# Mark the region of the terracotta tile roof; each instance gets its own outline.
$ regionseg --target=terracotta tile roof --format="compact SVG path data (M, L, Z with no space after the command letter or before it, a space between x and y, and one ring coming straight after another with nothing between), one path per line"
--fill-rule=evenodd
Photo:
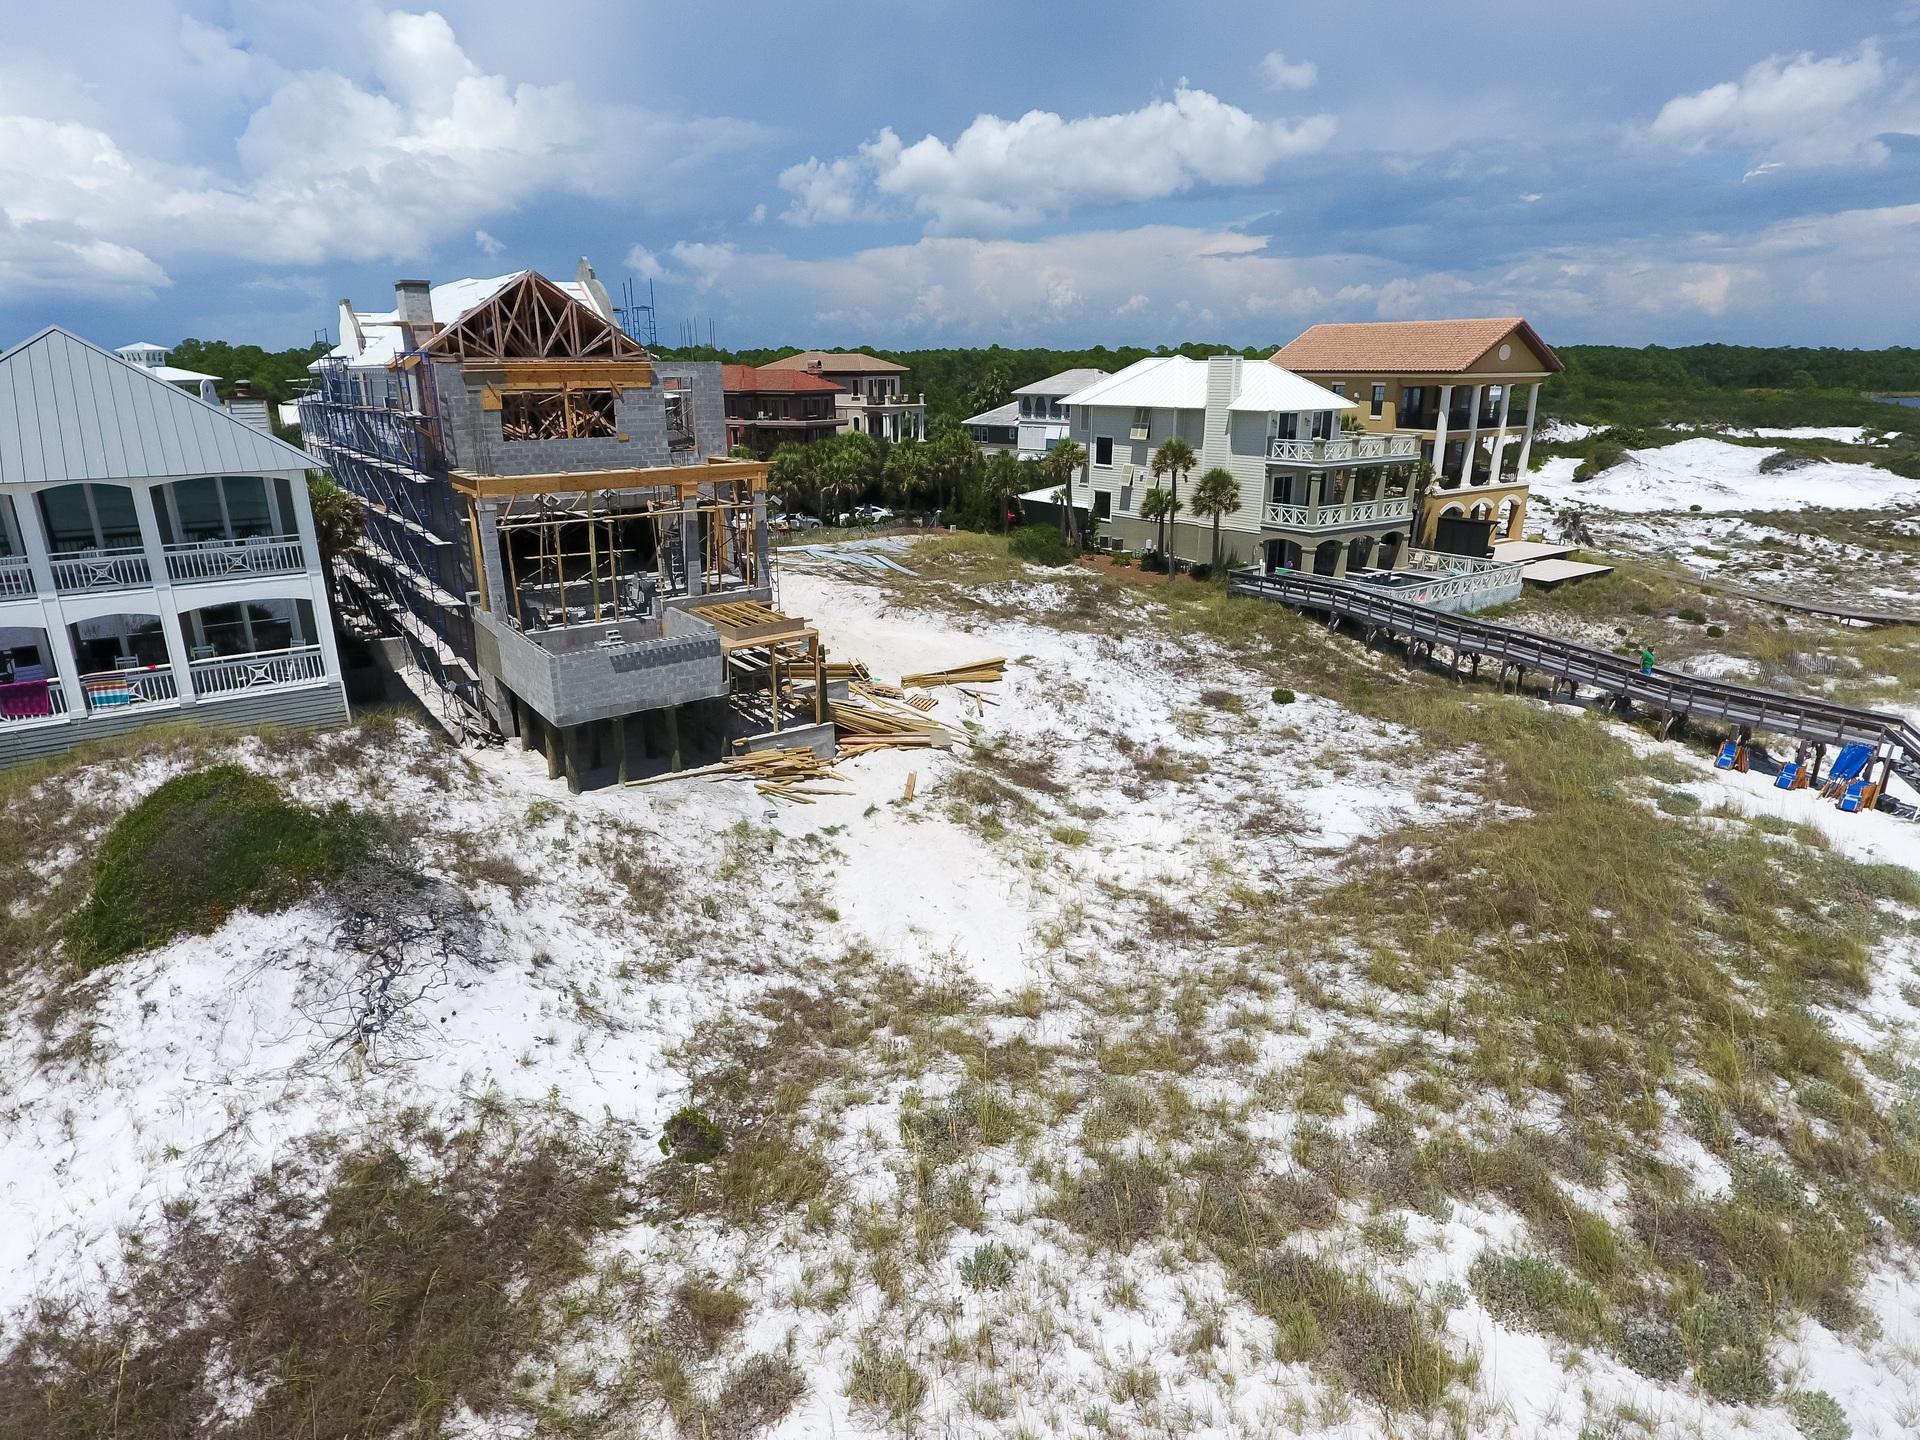
M830 374L904 374L908 368L862 352L827 352L809 350L773 361L761 368L787 370L800 369L818 371Z
M723 391L727 393L779 393L842 392L842 387L821 376L800 370L748 366L743 364L725 364L723 368Z
M1549 372L1558 373L1564 366L1522 317L1319 324L1311 327L1270 357L1273 362L1299 373L1454 373L1468 370L1515 332L1539 354Z

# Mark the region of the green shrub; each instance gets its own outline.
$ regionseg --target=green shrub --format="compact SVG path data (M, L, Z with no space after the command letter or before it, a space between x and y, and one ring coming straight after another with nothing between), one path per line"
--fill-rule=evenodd
M1603 1307L1598 1293L1555 1263L1539 1255L1484 1252L1472 1265L1468 1279L1491 1315L1505 1323L1556 1334L1578 1344L1588 1343L1602 1329Z
M1271 696L1272 702L1279 705L1285 705L1294 703L1298 697L1292 690L1282 687L1273 690Z
M1143 572L1158 573L1167 573L1169 568L1167 558L1157 552L1147 551L1140 554L1139 561L1139 567Z
M683 1163L700 1164L708 1162L719 1156L725 1148L725 1137L721 1128L703 1112L693 1107L683 1107L669 1119L659 1140L659 1147L663 1154Z
M1841 1408L1831 1395L1818 1390L1793 1392L1785 1397L1784 1405L1807 1440L1848 1440L1852 1433L1850 1424Z
M1707 623L1705 613L1694 607L1681 607L1677 612L1677 618L1688 623L1699 625Z
M1705 629L1705 633L1707 637L1716 639L1725 637L1726 632L1724 627L1717 624L1708 624Z
M343 804L319 812L288 802L272 781L234 765L222 765L169 779L120 818L101 845L88 900L69 925L68 938L75 960L90 969L166 943L181 935L212 933L237 909L268 913L298 902L320 885L338 878L379 841L380 822Z
M960 1261L959 1269L962 1280L973 1290L999 1289L1010 1283L1015 1269L1013 1254L1005 1247L992 1241L981 1245Z
M1212 573L1210 564L1204 563L1197 563L1189 567L1188 573L1190 578L1196 581L1205 581L1211 578Z
M1068 564L1072 558L1072 551L1056 529L1046 525L1028 525L1013 531L1009 541L1009 551L1015 557L1029 563L1056 567Z
M1685 1370L1686 1354L1680 1335L1669 1325L1657 1319L1634 1317L1624 1321L1619 1329L1618 1347L1622 1359L1637 1373L1656 1380L1672 1380Z

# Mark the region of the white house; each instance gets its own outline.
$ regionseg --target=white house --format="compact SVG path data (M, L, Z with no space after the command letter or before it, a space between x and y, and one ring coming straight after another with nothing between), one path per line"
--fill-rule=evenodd
M319 725L346 720L347 708L305 478L320 463L171 383L153 368L128 362L58 328L49 328L0 355L0 765L17 763L160 719L222 725Z
M132 364L138 365L163 380L211 404L218 404L216 376L173 366L168 363L170 352L164 347L148 342L137 342L120 348L115 353Z
M1107 372L1094 368L1076 368L1059 373L1017 388L1013 392L1018 409L1016 452L1020 460L1039 459L1069 435L1069 421L1064 402L1067 397L1107 377Z
M1211 520L1193 514L1190 502L1199 477L1218 466L1238 482L1239 504L1220 524L1226 559L1337 575L1366 570L1390 570L1405 562L1411 512L1410 471L1419 451L1408 437L1353 435L1343 429L1341 418L1355 403L1276 365L1229 355L1202 360L1152 356L1063 397L1069 434L1087 451L1087 464L1073 482L1073 504L1089 513L1096 534L1125 549L1156 544L1157 527L1140 517L1140 505L1156 484L1170 490L1183 507L1169 530L1169 549L1182 560L1204 561L1211 554ZM1197 462L1187 476L1158 479L1151 474L1152 454L1173 435L1190 444Z

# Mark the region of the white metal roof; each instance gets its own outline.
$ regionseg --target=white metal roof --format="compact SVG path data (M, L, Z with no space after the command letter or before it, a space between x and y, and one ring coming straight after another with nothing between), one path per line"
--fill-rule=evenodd
M1062 404L1202 410L1206 409L1208 362L1179 356L1146 358L1065 397ZM1357 403L1268 362L1246 361L1239 368L1239 389L1227 408L1238 411L1276 412L1344 410Z
M1030 503L1062 503L1065 497L1064 486L1052 485L1019 494L1016 498L1020 501Z
M1064 396L1089 386L1110 373L1097 368L1083 367L1063 371L1056 374L1016 388L1012 393L1018 395Z
M1205 409L1207 368L1204 362L1180 356L1148 357L1065 397L1061 403L1071 406L1095 405L1193 409Z
M1266 362L1244 364L1241 368L1240 389L1228 407L1232 411L1277 412L1331 411L1354 408L1357 403L1279 366Z
M219 377L202 372L197 372L169 365L145 367L151 373L170 383L177 383L188 381L218 380Z
M137 342L126 346L118 347L116 353L126 356L136 352L157 352L165 353L169 348L150 342Z
M357 351L344 333L340 342L329 353L329 358L344 358L361 367L383 367L400 357L403 342L398 311L365 312L353 311L365 342ZM435 324L442 327L450 325L500 292L506 286L528 272L523 270L495 277L459 279L430 287L430 304ZM552 281L564 293L601 313L601 304L588 285L578 280Z
M154 371L125 360L59 328L50 327L0 355L0 483L39 483L283 472L323 467L306 453L257 430L159 377Z
M1019 418L1019 405L1017 401L1010 401L1002 405L968 418L961 423L971 425L977 424L982 425L1007 426L1016 424Z

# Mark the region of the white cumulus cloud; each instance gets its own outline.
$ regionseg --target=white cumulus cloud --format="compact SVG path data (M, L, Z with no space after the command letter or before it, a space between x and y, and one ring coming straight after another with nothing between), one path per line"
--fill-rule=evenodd
M477 249L489 256L499 255L505 248L504 244L485 229L476 229L474 233L474 244Z
M1920 134L1920 95L1871 39L1852 54L1820 57L1808 53L1767 59L1751 67L1739 80L1729 80L1668 101L1644 131L1645 139L1690 153L1725 150L1748 153L1754 162L1749 179L1783 165L1808 166L1878 164L1890 153L1881 136L1890 133Z
M1150 201L1201 185L1248 186L1261 182L1281 160L1323 148L1335 132L1333 117L1321 114L1298 121L1264 120L1203 90L1181 86L1172 97L1128 112L1068 120L1051 111L1033 110L1011 121L987 114L978 117L950 143L931 135L909 145L887 127L851 155L829 160L812 158L783 172L779 183L793 198L784 218L799 225L865 219L901 206L921 216L934 234L1001 231L1057 217L1081 206Z
M430 12L368 15L364 39L374 76L366 85L329 70L288 71L257 64L250 71L264 97L249 114L226 169L170 164L129 148L99 123L25 112L0 99L0 280L48 290L148 290L168 282L163 264L171 257L213 254L256 263L299 265L416 257L438 240L470 233L487 249L475 222L557 193L642 203L725 152L745 148L764 136L758 125L730 119L668 116L629 105L588 103L569 84L535 85L482 71L466 54L446 18ZM241 72L227 34L188 25L181 40L189 57L213 73Z
M1269 88L1278 91L1303 90L1311 88L1317 81L1317 65L1312 61L1290 62L1281 50L1274 50L1267 53L1260 62L1260 70Z

